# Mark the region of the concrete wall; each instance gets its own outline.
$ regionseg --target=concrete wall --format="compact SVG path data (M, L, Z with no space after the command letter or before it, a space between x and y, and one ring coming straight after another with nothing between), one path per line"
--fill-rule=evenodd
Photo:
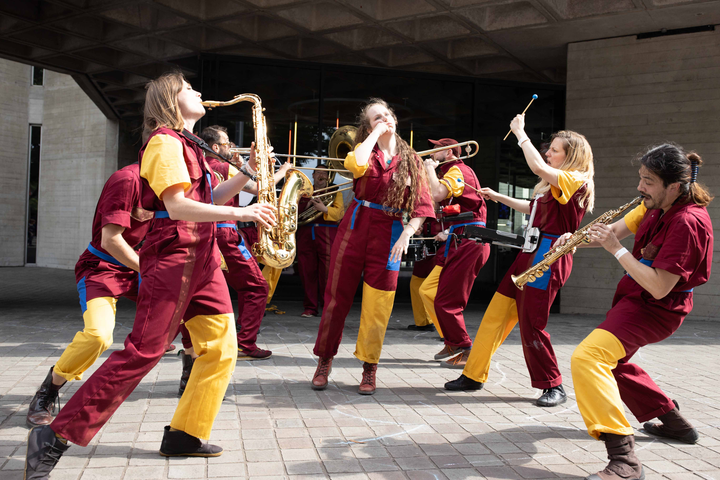
M92 219L97 201L105 181L118 168L118 123L107 119L70 76L45 70L44 86L31 86L31 66L0 59L0 190L0 266L23 265L25 260L25 243L28 170L29 124L42 124L38 217L37 266L72 268L90 240Z
M95 207L105 181L117 168L118 123L107 119L69 75L46 71L44 100L39 205L37 266L73 268L79 256L87 246L91 236L91 225Z
M10 61L0 60L0 146L0 168L2 172L0 176L0 266L16 266L24 264L25 244L29 126L29 106L30 90L39 88L31 86L31 67Z
M705 166L700 169L699 178L715 195L720 195L720 55L720 31L637 40L634 36L569 44L568 58L566 127L586 135L595 153L596 208L593 215L586 216L585 223L605 211L619 206L635 197L638 180L637 168L629 162L648 146L666 141L675 141L689 150L696 150L703 158ZM573 272L562 293L561 311L565 313L603 313L609 309L616 286L624 270L607 251L580 250L575 256ZM714 274L706 285L695 289L693 317L720 319L720 254L719 249L720 201L719 197L708 207L715 229ZM633 243L630 239L624 242L629 248Z

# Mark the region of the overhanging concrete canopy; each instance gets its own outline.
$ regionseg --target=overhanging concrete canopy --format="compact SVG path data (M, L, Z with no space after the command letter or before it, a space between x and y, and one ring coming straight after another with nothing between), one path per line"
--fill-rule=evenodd
M197 74L197 54L206 53L353 65L519 81L565 83L566 44L579 41L720 23L720 2L699 0L21 0L1 0L0 5L0 57L71 74L107 116L122 119L139 115L146 82L169 69L181 67L190 79Z

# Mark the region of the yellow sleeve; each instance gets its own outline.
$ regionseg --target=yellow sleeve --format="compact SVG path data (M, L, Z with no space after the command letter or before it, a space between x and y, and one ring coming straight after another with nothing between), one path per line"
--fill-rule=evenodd
M580 172L574 171L560 171L558 175L558 182L559 188L551 185L551 193L556 200L562 204L566 204L572 197L575 193L585 182L585 178Z
M343 196L341 192L337 192L334 200L332 204L328 206L328 212L323 214L323 219L327 221L338 222L341 220L344 214L344 200Z
M171 186L182 184L185 191L191 186L191 179L183 155L183 146L179 140L169 135L161 134L152 137L143 154L140 176L146 179L157 196L161 199L164 191Z
M239 170L235 167L231 165L229 166L228 175L228 181L231 177L232 178L239 173Z
M344 167L348 170L353 173L353 178L359 178L363 176L369 167L369 161L364 165L361 166L357 164L357 162L354 151L349 152L344 162ZM361 144L359 144L354 148L356 149Z
M623 217L626 225L630 231L634 234L636 233L645 214L647 210L643 202Z
M464 190L464 177L461 171L457 166L452 166L439 181L441 184L445 185L448 190L447 199L451 197L457 197L461 196Z

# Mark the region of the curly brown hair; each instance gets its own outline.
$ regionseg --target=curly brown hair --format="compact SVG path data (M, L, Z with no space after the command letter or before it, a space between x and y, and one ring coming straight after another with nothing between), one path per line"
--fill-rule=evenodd
M399 135L396 130L395 136L399 158L397 169L385 200L383 206L412 213L419 202L420 197L429 190L426 174L420 159L415 152ZM380 105L386 108L392 115L397 126L397 118L393 109L382 99L373 97L369 99L362 109L357 120L358 132L355 139L355 146L363 142L372 131L368 112L374 105ZM410 181L410 192L405 199L405 193L408 177ZM385 212L391 214L393 212Z

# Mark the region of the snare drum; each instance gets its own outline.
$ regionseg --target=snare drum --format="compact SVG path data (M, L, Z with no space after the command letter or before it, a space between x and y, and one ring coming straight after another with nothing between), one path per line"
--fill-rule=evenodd
M408 251L406 257L406 261L419 262L424 260L431 256L433 256L437 253L438 247L438 243L433 240L416 240L410 242L408 246Z
M406 261L419 262L426 258L426 254L424 242L421 241L409 242L407 253L406 256Z

